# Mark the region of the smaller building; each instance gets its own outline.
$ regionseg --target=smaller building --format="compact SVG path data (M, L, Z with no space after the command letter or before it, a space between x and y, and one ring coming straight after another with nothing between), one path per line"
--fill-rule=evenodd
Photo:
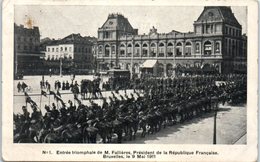
M33 75L39 73L40 67L41 67L43 63L42 58L44 57L44 53L40 53L40 35L39 28L37 27L27 28L22 25L18 26L17 24L14 24L14 72L15 76L21 73L25 75Z
M93 45L95 41L95 37L83 37L79 34L72 34L60 40L53 40L49 42L49 43L45 45L45 56L46 64L51 70L49 71L59 71L60 65L64 66L62 67L65 72L71 71L78 72L83 71L88 72L88 73L93 71L94 67L95 67L93 63Z

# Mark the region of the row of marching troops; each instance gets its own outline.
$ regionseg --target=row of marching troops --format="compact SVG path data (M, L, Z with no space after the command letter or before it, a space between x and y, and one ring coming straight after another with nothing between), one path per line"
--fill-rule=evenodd
M32 102L31 106L33 110L32 115L28 112L27 107L23 107L23 114L14 115L14 142L63 143L96 143L99 136L103 143L117 142L120 143L126 140L133 140L138 133L141 137L155 133L168 126L184 122L191 119L213 111L217 111L218 105L227 103L232 104L246 103L247 85L246 75L234 75L230 76L223 76L223 80L216 76L176 78L171 80L172 84L163 84L164 80L158 78L143 80L138 83L144 88L129 95L125 94L116 94L112 91L112 96L106 99L104 97L101 106L90 100L90 106L85 105L80 102L76 104L69 100L67 105L62 100L62 105L58 109L54 103L50 106L45 105L46 113L42 114L37 105ZM215 84L219 80L223 81L217 85ZM162 86L168 88L158 88ZM163 85L159 85L160 81Z

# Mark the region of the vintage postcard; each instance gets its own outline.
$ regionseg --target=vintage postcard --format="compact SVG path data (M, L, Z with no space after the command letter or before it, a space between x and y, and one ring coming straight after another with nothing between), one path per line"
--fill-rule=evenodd
M2 97L2 125L3 131L2 158L6 161L257 161L257 126L258 52L258 3L254 0L215 0L179 1L161 0L127 1L110 0L106 1L78 0L5 0L2 5L3 16L2 83L3 90Z

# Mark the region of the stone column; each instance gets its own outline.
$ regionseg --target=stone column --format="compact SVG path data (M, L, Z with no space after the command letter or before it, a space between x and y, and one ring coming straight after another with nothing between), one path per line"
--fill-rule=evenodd
M215 56L215 40L213 40L212 43L212 54L210 55Z
M159 48L159 41L157 39L156 48L156 58L158 58Z
M165 45L164 52L164 58L167 58L167 42L165 40L165 44L163 45Z
M184 58L185 54L185 41L182 41L182 55Z

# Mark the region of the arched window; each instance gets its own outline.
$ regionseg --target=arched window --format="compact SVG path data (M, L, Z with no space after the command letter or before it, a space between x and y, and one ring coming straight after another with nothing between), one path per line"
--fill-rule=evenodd
M142 57L147 57L148 55L148 46L145 42L143 45L142 52Z
M182 49L182 43L180 42L179 41L176 45L176 57L182 56L182 52L183 54Z
M206 41L204 44L204 56L210 56L212 52L212 45L210 41Z
M168 43L167 48L167 57L172 57L173 55L173 45L170 41L170 43Z
M156 49L156 45L157 44L153 43L152 42L151 46L150 50L151 48L150 57L156 57L157 50Z
M120 50L120 52L119 52L121 57L125 56L125 45L123 44L121 44L120 47L119 51Z
M185 56L191 56L191 47L192 47L190 42L186 42L185 47Z
M98 53L101 54L102 54L103 48L104 47L100 45L98 48Z
M215 52L218 53L220 52L220 43L218 42L216 42L215 47Z
M110 47L111 46L107 45L105 47L105 57L109 57L110 55Z
M113 55L114 53L115 55L115 51L116 47L117 46L113 45L111 50Z
M127 56L130 57L132 56L132 44L128 44L127 47Z
M139 57L140 55L140 53L141 49L139 44L137 44L139 43L135 44L135 48L134 57Z
M165 53L165 47L164 43L160 43L159 46L159 52L158 57L164 57Z
M196 47L195 51L196 53L200 53L200 44L198 43L196 43L196 45L195 49Z

